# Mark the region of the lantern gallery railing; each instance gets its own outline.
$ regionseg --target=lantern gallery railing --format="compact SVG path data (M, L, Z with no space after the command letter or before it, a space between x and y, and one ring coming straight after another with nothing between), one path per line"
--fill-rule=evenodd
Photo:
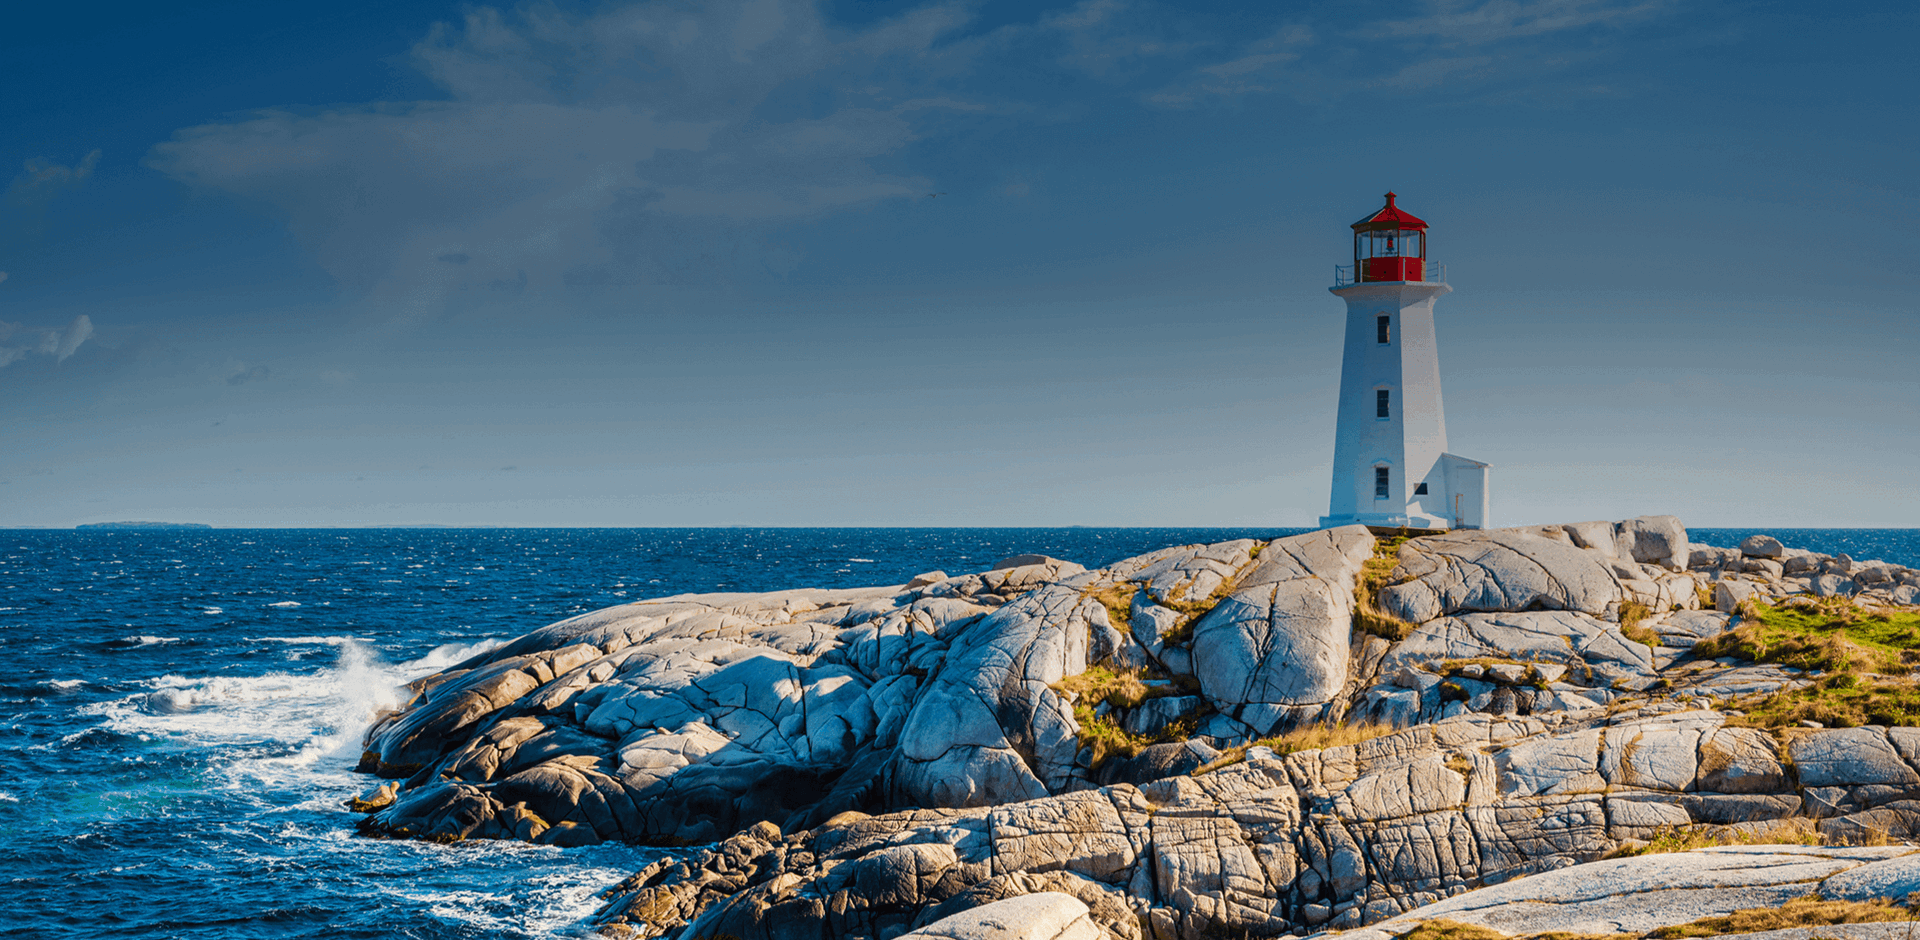
M1360 269L1363 276L1356 278L1356 265L1335 265L1335 287L1344 287L1359 282L1385 282L1392 281L1426 283L1447 283L1446 265L1439 263L1410 258L1404 261L1420 263L1422 268L1418 277L1406 277L1414 271L1398 271L1382 277L1377 269L1371 271Z

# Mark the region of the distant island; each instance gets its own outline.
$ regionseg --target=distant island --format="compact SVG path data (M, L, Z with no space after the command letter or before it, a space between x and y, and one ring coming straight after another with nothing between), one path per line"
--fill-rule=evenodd
M75 529L88 530L147 530L160 529L164 530L187 529L212 529L211 524L149 521L120 521L114 522L90 523L77 525Z

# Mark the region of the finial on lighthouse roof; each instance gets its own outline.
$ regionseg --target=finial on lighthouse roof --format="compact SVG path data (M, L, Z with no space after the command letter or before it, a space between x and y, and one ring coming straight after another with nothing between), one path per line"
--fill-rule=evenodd
M1396 194L1390 191L1385 194L1385 205L1379 210L1351 226L1356 231L1407 230L1424 230L1428 228L1427 223L1398 208L1396 204Z

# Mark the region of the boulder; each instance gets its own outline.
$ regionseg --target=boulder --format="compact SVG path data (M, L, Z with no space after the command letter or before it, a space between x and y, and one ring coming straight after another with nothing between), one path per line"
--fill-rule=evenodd
M1751 598L1765 599L1768 595L1764 592L1760 583L1727 578L1715 583L1715 610L1724 614L1732 614L1737 612L1740 604Z
M1322 713L1348 683L1353 594L1362 563L1371 556L1374 539L1363 526L1349 526L1276 540L1268 545L1256 566L1239 578L1235 589L1198 620L1193 629L1193 670L1208 701L1262 735Z
M1413 624L1460 612L1516 612L1534 609L1566 610L1601 616L1616 608L1626 595L1606 555L1536 535L1497 530L1450 533L1411 540L1401 547L1392 583L1377 594L1382 610Z
M1668 515L1638 517L1616 525L1616 538L1618 555L1640 562L1655 564L1668 569L1681 570L1687 567L1689 557L1686 530L1676 517Z
M1420 626L1386 655L1379 666L1383 674L1394 675L1407 668L1448 659L1493 658L1564 665L1583 677L1590 674L1602 684L1621 679L1651 679L1655 674L1652 653L1647 646L1624 638L1616 625L1585 614L1562 611L1533 611L1495 614L1482 613L1445 617Z
M1747 537L1740 543L1739 550L1742 555L1746 556L1770 559L1781 559L1786 553L1785 547L1774 537L1762 534Z
M917 930L901 935L902 940L1103 940L1104 934L1091 920L1088 906L1070 895L1054 892L1043 892L1008 898L945 917Z

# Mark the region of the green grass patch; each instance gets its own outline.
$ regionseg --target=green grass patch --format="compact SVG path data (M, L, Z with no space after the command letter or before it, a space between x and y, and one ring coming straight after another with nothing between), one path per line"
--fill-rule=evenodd
M1727 700L1720 707L1744 712L1744 716L1730 717L1727 724L1767 728L1793 727L1810 720L1832 729L1870 725L1920 727L1920 686L1910 678L1892 678L1850 673L1838 673L1820 678L1809 687Z
M1920 661L1920 611L1863 608L1844 598L1794 598L1773 606L1749 600L1741 605L1739 625L1724 635L1694 647L1696 654L1703 657L1725 656L1828 672L1905 673L1910 665Z

